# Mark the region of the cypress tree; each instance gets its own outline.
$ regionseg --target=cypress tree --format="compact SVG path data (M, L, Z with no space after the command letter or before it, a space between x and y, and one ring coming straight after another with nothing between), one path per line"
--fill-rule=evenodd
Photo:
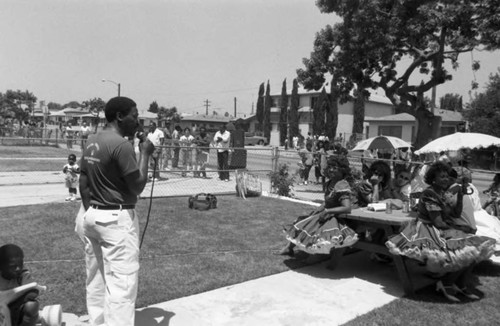
M265 88L264 87L264 83L261 83L259 89L257 104L256 110L257 126L257 130L259 131L263 131L264 111L264 92Z
M265 98L264 103L264 137L265 137L270 140L271 124L271 109L272 103L270 93L270 88L269 79L267 83Z
M299 123L298 118L299 118L298 113L299 106L298 85L297 79L294 79L293 82L291 97L291 100L289 116L289 120L290 138L292 138L296 136L299 136L299 126L298 128Z
M282 89L280 101L280 117L279 121L280 121L279 127L280 135L280 145L283 146L287 137L287 129L288 116L287 112L288 102L288 97L286 87L286 80L285 78L282 85Z

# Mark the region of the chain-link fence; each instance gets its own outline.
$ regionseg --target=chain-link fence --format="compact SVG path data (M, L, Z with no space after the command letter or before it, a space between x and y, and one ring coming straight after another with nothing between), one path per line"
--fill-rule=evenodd
M324 198L324 184L319 163L312 166L308 173L308 179L303 178L303 162L297 150L265 146L248 146L244 148L231 148L228 153L226 169L220 161L217 149L212 147L184 147L167 140L164 145L157 148L155 158L151 160L149 172L151 178L142 195L146 197L152 196L157 197L190 196L197 193L234 194L236 190L235 170L242 170L259 177L264 192L275 193L270 177L271 171L277 171L282 164L288 165L288 177L291 181L290 195L298 199L321 202ZM81 144L83 139L77 137L69 139L61 137L61 132L57 129L36 129L32 132L24 130L16 135L5 134L0 139L0 144L5 148L19 148L23 146L38 147L24 157L18 154L11 157L0 157L0 185L64 183L62 168L67 161L68 152L81 155ZM469 168L489 170L485 177L491 179L500 166L496 153L480 150L471 154ZM350 151L347 157L354 174L363 175L363 163L369 165L374 159L363 157L362 153ZM405 162L384 159L393 169L395 164L401 164ZM229 181L220 180L228 178L223 173L229 174ZM41 133L42 137L33 137ZM422 164L414 161L415 165Z

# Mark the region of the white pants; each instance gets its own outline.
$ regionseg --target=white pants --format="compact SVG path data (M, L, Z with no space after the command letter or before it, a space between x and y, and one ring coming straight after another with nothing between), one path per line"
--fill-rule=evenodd
M85 244L85 254L87 278L86 282L87 298L87 307L91 324L95 325L120 326L134 325L135 313L135 304L137 293L139 262L139 227L138 218L134 210L99 210L91 208L86 212L81 208L76 221L76 231Z

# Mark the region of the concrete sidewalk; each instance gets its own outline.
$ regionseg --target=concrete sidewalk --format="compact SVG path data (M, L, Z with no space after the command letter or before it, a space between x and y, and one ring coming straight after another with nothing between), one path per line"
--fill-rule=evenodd
M344 257L338 268L334 271L328 270L323 263L281 273L206 292L137 309L135 326L167 325L172 326L186 326L199 325L208 326L259 325L274 326L297 325L339 325L399 298L404 294L394 266L372 262L366 252L358 252ZM84 318L65 313L64 318L67 326L82 326L87 325ZM435 281L418 275L414 280L419 288L432 284Z

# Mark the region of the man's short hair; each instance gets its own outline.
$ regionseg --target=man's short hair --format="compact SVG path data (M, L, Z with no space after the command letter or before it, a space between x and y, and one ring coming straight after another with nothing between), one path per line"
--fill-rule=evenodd
M105 116L107 121L110 122L116 120L116 116L119 111L123 115L127 115L133 107L136 107L136 103L132 99L125 97L114 97L107 102L105 108Z

